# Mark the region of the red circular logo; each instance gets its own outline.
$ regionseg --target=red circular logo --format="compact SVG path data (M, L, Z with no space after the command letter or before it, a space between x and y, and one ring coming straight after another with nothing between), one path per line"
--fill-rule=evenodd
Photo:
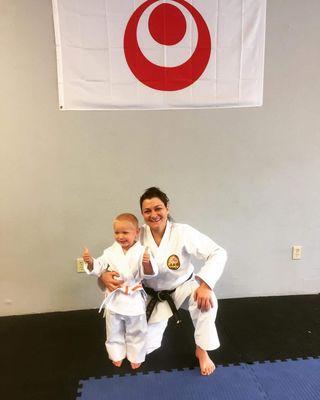
M154 89L164 91L175 91L183 89L194 83L203 73L209 61L211 52L211 40L209 31L207 25L199 12L185 0L172 0L186 8L192 16L196 24L198 33L198 39L196 47L190 58L182 64L177 66L171 67L159 66L149 61L142 52L138 43L137 32L138 24L141 17L145 10L151 5L160 0L147 0L137 8L130 18L126 27L124 38L124 49L125 55L128 65L132 72L138 80L147 86ZM183 38L186 32L186 20L184 15L179 8L169 3L161 3L151 12L148 23L149 31L153 39L162 45L170 46L179 43Z

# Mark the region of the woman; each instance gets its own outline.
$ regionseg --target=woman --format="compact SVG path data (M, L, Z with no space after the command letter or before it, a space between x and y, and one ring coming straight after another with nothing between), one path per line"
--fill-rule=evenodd
M183 304L189 310L195 329L196 356L199 360L201 375L209 375L214 372L215 366L206 351L216 349L220 345L215 325L215 321L218 305L213 289L222 273L226 260L226 252L209 238L188 225L171 222L169 216L169 200L165 193L155 187L151 187L144 192L140 199L140 206L142 215L146 224L142 227L140 237L141 243L148 248L158 265L159 271L157 277L147 280L145 289L151 298L147 308L147 316L149 320L148 331L148 353L161 346L161 340L169 318L173 313L178 323L180 321L177 311ZM109 290L113 290L122 284L116 278L117 274L113 272L106 272L100 277ZM192 256L202 260L204 264L197 275L194 275L194 267L192 263Z

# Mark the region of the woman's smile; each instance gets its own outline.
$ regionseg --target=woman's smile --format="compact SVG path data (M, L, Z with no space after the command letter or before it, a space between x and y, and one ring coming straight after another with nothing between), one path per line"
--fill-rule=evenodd
M166 207L164 203L158 198L153 198L149 199L144 199L142 206L142 214L146 223L152 228L160 229L164 231L167 221L169 212L168 207Z

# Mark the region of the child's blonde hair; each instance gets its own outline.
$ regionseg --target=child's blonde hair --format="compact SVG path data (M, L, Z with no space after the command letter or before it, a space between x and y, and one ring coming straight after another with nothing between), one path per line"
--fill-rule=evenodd
M134 215L130 213L124 213L120 214L115 218L113 222L118 221L128 221L132 223L136 228L139 228L139 224L138 220L135 215Z

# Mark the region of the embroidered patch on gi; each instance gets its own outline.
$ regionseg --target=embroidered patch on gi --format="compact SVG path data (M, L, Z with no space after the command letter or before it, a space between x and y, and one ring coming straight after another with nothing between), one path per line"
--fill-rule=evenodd
M177 270L180 266L180 261L178 256L174 254L170 256L169 257L167 261L167 267L172 270Z

